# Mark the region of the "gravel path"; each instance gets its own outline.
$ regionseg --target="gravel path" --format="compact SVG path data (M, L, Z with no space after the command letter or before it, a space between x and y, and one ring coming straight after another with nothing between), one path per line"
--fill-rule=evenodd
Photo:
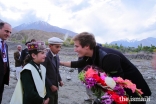
M71 68L64 67L60 67L60 73L62 77L64 84L64 86L59 88L59 104L91 104L90 102L86 102L85 103L84 98L87 97L85 90L85 88L82 84L78 79L78 73L76 69L74 69L74 71L70 73L69 70L71 70ZM135 64L133 65L136 65L146 80L152 91L152 95L150 98L150 102L147 102L147 104L155 104L156 100L155 97L156 99L156 70L153 70L151 66L151 61L149 60L138 60L134 59L130 61ZM15 73L13 72L11 72L10 79L10 84L9 86L5 86L5 88L3 96L2 104L9 104L9 102L10 100L15 87L17 80L15 80ZM77 58L76 53L72 51L74 49L68 48L63 48L63 49L60 53L60 60L64 61L77 60ZM14 69L13 51L9 51L9 55L11 63L11 68ZM69 77L70 75L72 79L71 80L67 80L68 75Z

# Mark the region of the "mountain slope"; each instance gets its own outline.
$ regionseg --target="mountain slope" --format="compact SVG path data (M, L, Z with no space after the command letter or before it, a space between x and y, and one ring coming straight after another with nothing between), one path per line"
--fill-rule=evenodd
M137 46L142 44L142 46L149 46L153 45L156 46L156 38L150 37L149 38L143 39L139 41L135 40L137 41L130 41L124 40L114 41L109 44L114 44L121 45L122 43L122 46L129 47L139 47Z
M35 22L27 24L22 24L13 28L13 30L17 32L22 30L26 30L33 29L40 30L48 32L56 32L64 34L68 34L70 36L74 36L76 33L69 30L63 29L56 26L53 26L46 22L42 21L39 21Z
M1 22L2 22L1 18L0 21Z
M145 39L144 39L138 42L138 43L143 45L144 46L149 46L153 45L156 46L156 38L150 37Z
M32 30L22 30L18 32L12 34L10 38L7 40L12 41L25 41L23 40L30 41L31 39L35 39L39 41L46 41L44 42L48 41L48 39L55 36L56 37L58 37L64 40L65 35L60 33L52 32L47 32L39 30L35 30L31 29Z

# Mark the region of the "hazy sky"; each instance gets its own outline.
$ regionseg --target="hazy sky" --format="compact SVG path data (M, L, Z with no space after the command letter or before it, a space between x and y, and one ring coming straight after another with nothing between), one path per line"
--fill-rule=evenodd
M14 27L24 23L28 23L33 22L40 20L47 22L52 25L79 33L85 31L91 32L95 35L97 42L104 43L108 43L115 40L127 39L132 40L130 39L135 39L140 40L149 37L156 37L156 0L0 0L0 19L4 21L8 22Z

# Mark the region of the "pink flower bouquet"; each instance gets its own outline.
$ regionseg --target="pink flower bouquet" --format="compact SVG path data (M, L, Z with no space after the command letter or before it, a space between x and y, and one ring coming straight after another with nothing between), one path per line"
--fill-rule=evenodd
M92 89L91 90L94 94L100 101L101 104L113 104L111 103L120 104L129 104L129 100L128 96L125 91L124 88L128 88L129 89L134 93L137 93L141 98L141 95L144 93L139 89L137 89L135 84L133 84L130 80L126 79L122 79L121 77L109 77L105 72L101 72L97 67L93 66L87 66L84 70L79 73L79 79L85 84L88 89ZM123 99L128 99L126 100L121 100Z

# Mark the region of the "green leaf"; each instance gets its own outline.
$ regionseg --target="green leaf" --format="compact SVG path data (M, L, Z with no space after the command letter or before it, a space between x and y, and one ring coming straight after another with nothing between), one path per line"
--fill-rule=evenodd
M78 74L78 77L81 81L85 81L85 72L83 71Z
M114 74L118 72L116 71L113 71L109 73Z

